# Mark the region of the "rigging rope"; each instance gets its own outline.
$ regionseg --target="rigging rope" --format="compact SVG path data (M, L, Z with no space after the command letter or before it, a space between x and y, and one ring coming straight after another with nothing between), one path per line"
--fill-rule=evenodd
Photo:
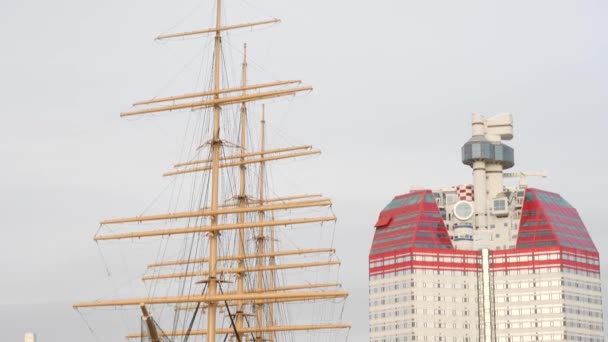
M194 312L187 331L183 341L186 342L187 342L193 327L197 314L200 308L201 302L198 302L196 308ZM207 288L208 283L205 283L204 290L203 288L202 294L204 294Z
M97 335L97 334L86 319L80 310L76 309L74 310L77 311L82 320L83 320L89 331L95 340L100 341L101 341Z
M171 342L173 342L172 341L163 330L153 317L151 317L151 318L153 322L160 331L163 336L164 339L168 339Z
M228 315L236 337L238 342L241 342L241 339L234 321L233 315L231 314L229 306L227 302L228 301L224 301L226 309L227 309ZM219 289L221 294L223 295L224 294L223 291L221 284L221 282L218 282ZM226 339L228 336L228 334L226 334L224 341L226 341Z
M96 241L97 249L98 247L98 252L101 258L105 268L106 274L108 278L111 278L111 273L106 259L105 258L98 241ZM100 228L101 230L101 225ZM98 231L99 233L99 230ZM97 236L97 233L96 234Z

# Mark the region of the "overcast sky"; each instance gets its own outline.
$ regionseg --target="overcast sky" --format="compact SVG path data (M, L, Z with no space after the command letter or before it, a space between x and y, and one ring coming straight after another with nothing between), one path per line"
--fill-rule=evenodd
M346 289L350 292L345 318L353 324L350 341L367 341L367 256L377 214L390 199L416 185L434 188L472 182L470 169L460 163L460 147L470 137L470 112L490 115L511 111L515 120L515 170L549 169L550 179L530 179L532 186L559 193L578 209L602 256L608 255L606 222L608 99L608 3L604 1L469 1L228 0L228 13L238 19L257 20L275 16L284 22L273 28L231 35L225 46L236 64L239 60L238 48L245 41L249 42L255 81L301 78L316 89L269 114L269 131L292 142L313 144L323 150L323 156L302 162L287 178L299 192L321 192L332 198L338 219L335 243L343 263L340 272ZM192 91L209 42L206 38L161 45L151 40L157 33L208 27L212 15L210 1L188 0L25 1L3 0L0 4L0 114L0 230L0 340L21 342L24 331L38 331L41 342L55 341L72 342L97 341L84 322L70 307L73 302L105 296L142 274L139 266L125 262L108 278L105 257L118 255L113 249L100 251L91 239L101 218L137 214L167 185L160 175L176 160L183 142L187 113L135 120L122 120L117 115L134 101L174 91ZM116 339L128 332L120 326ZM607 270L608 260L604 256L601 267Z

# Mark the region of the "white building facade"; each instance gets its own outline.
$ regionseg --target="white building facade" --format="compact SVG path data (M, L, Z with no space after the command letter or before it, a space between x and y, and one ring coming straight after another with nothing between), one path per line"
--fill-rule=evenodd
M510 115L501 115L487 119L479 115L473 115L473 137L462 148L463 162L473 168L473 183L440 190L419 190L395 197L380 214L369 258L369 300L370 342L395 342L416 341L483 342L573 341L604 342L599 255L577 211L558 194L527 187L523 184L511 188L503 186L504 170L514 166L513 150L501 142L512 138L512 120Z

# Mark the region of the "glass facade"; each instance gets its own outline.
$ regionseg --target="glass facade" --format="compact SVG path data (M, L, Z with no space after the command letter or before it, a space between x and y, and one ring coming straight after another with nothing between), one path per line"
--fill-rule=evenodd
M579 249L585 251L598 253L577 211L566 201L561 196L557 194L536 189L527 189L524 202L519 233L517 243L517 248L543 247L550 246L561 246Z
M395 253L408 248L431 248L452 249L452 244L433 194L430 190L424 190L396 197L384 208L376 225L376 230L370 255L375 255Z
M480 160L500 163L505 169L510 168L514 165L514 149L502 143L493 143L487 140L483 137L475 136L462 147L462 162L467 165L472 166L474 161Z

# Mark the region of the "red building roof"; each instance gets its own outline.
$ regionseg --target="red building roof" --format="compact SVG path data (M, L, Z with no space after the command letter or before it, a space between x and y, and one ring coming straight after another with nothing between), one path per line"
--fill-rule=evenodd
M374 276L409 269L419 269L451 271L478 272L481 256L480 251L454 249L433 194L429 189L396 196L381 212L377 223L369 258L369 275ZM527 189L523 205L517 243L514 249L491 251L492 271L532 270L548 268L564 268L593 273L599 273L599 255L577 211L558 194L535 189Z
M432 192L428 190L422 190L395 197L382 211L375 225L376 229L370 255L383 254L402 251L409 248L453 249L453 246Z
M585 226L576 209L574 208L558 194L537 189L529 188L526 191L522 212L522 217L520 223L516 248L525 248L551 246L560 246L573 248L597 253L597 250L591 239Z

